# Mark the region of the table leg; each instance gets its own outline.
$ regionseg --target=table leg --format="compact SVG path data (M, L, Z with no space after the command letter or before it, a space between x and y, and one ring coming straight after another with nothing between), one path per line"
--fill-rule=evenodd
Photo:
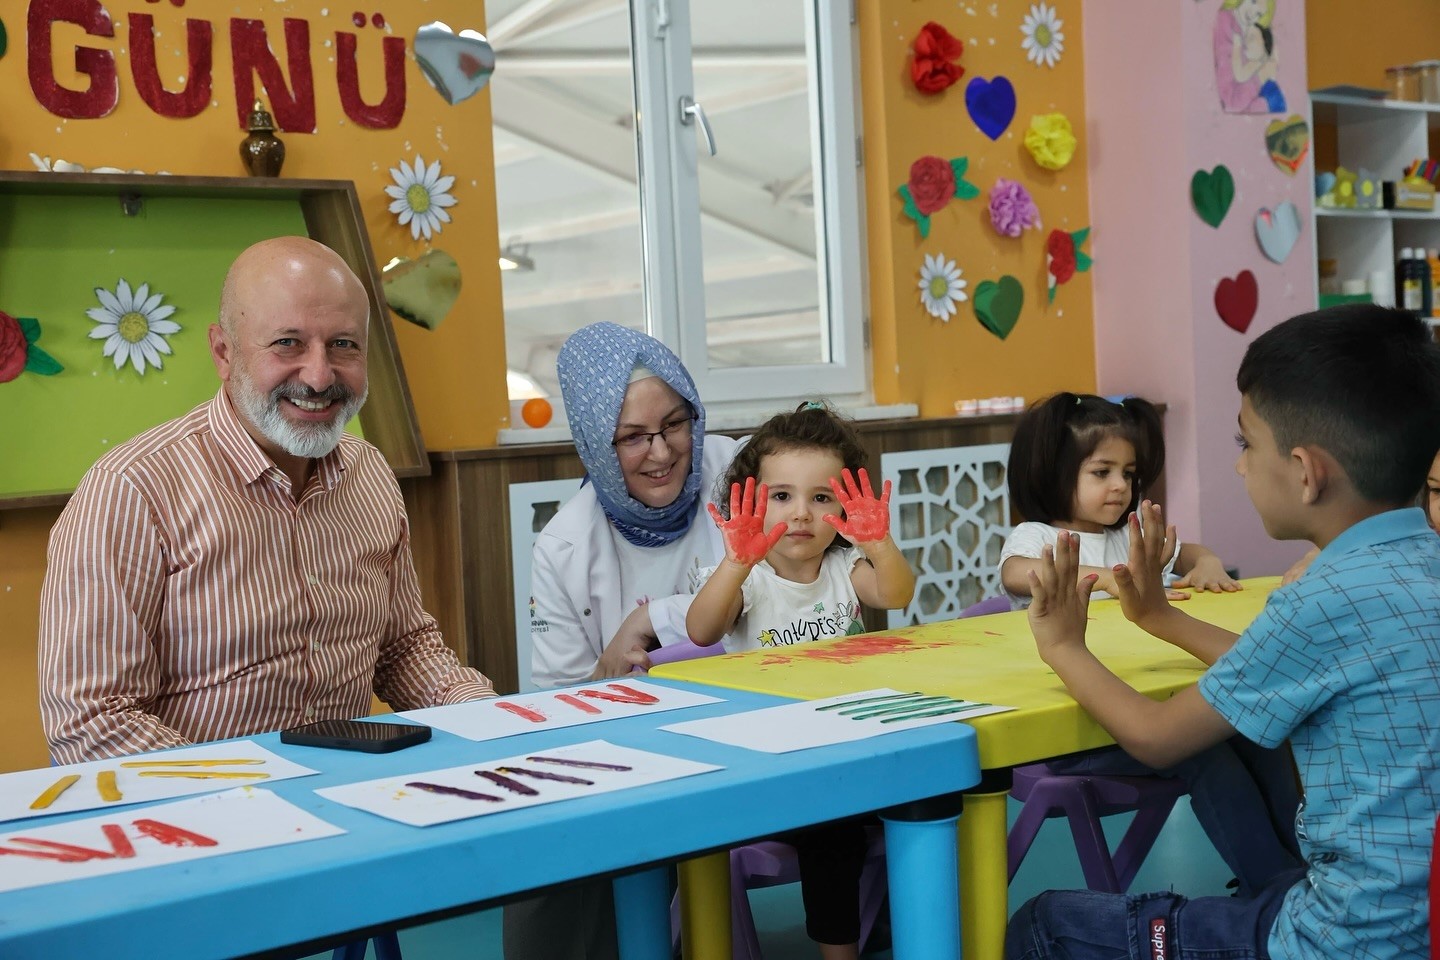
M891 915L893 955L896 960L953 960L960 956L960 920L956 847L956 815L942 816L937 819L899 818L893 810L881 814L884 826Z
M1007 792L991 793L966 793L964 813L959 825L960 898L963 939L963 956L968 960L1001 960L1008 912L1007 819Z
M683 955L688 960L732 960L732 940L730 856L728 849L682 862L678 865L681 924Z
M622 960L670 960L672 954L669 915L669 879L666 867L661 866L615 877L613 882L619 953Z

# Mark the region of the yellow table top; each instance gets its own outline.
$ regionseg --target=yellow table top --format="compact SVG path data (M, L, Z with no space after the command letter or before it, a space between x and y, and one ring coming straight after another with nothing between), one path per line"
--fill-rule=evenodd
M881 687L988 702L1017 709L967 720L976 730L982 769L995 769L1060 756L1114 742L1071 697L1057 677L1039 659L1024 611L941 622L820 642L656 665L654 675L810 700ZM1092 601L1086 642L1105 664L1139 691L1160 700L1197 681L1205 665L1184 652L1150 636L1124 619L1117 600ZM1239 633L1259 614L1279 577L1245 580L1245 590L1230 594L1194 593L1181 607L1191 615Z

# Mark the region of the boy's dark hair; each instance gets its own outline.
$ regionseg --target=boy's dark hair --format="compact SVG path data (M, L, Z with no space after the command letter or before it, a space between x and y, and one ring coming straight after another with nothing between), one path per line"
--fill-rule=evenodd
M730 491L733 483L744 484L747 477L758 477L761 460L768 455L789 450L811 448L832 452L858 477L858 470L866 465L867 455L851 422L834 411L823 401L807 401L792 412L775 415L755 431L737 453L725 475L718 481L713 496L723 515L729 516Z
M1017 423L1008 461L1007 480L1013 505L1024 519L1053 525L1070 520L1081 466L1107 436L1128 440L1135 449L1136 463L1130 505L1111 529L1123 526L1138 504L1143 491L1151 487L1163 469L1165 457L1162 421L1156 406L1141 398L1129 397L1118 403L1093 395L1062 392L1034 403Z
M1248 348L1237 373L1237 387L1269 427L1282 454L1298 446L1319 446L1335 458L1362 497L1376 503L1398 506L1412 502L1440 446L1440 349L1423 322L1409 313L1368 304L1347 304L1292 317L1256 338Z

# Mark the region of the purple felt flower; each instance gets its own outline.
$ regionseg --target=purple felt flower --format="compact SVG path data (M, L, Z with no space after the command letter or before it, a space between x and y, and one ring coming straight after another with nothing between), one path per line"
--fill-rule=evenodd
M989 208L992 225L999 234L1013 238L1019 237L1024 229L1041 226L1038 208L1024 186L1017 182L999 177L990 192Z

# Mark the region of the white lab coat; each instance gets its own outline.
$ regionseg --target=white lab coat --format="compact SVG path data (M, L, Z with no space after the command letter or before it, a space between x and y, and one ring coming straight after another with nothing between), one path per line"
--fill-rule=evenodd
M542 689L584 681L591 676L600 656L630 611L619 582L621 565L609 521L599 503L592 485L587 484L560 508L538 536L532 556L531 585L532 682ZM724 543L706 508L718 481L729 466L741 442L721 435L706 435L702 463L702 483L693 523L701 525L707 555L699 557L700 565L713 565L724 558ZM662 646L688 639L685 622L692 596L688 578L674 585L675 596L652 599L647 605L652 623ZM659 553L679 544L646 549Z

